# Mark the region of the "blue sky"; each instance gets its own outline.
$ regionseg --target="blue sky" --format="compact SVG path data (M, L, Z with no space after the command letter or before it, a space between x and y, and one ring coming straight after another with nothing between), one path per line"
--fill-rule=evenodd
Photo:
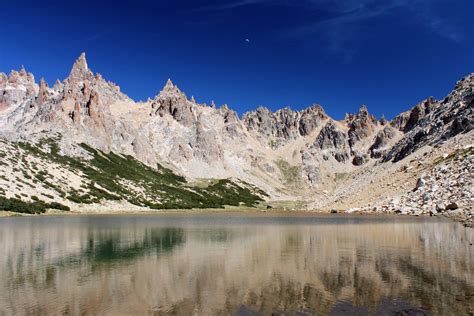
M313 103L320 103L330 115L337 119L343 118L345 112L356 112L360 104L364 104L377 116L384 114L390 118L429 96L441 98L450 92L457 80L474 71L474 24L472 20L474 0L309 0L295 1L287 0L149 1L143 0L106 2L98 1L5 1L0 12L2 27L2 43L0 47L0 73L24 66L38 78L43 77L52 85L57 77L62 80L67 76L73 61L85 50L90 68L121 86L122 90L135 100L144 100L157 94L169 77L189 96L194 95L198 102L227 103L241 114L262 104L274 110L286 106L301 109Z

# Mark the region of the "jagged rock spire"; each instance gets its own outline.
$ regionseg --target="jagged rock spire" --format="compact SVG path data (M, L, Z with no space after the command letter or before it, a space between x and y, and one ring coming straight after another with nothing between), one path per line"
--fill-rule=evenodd
M58 91L62 90L63 85L62 84L60 80L58 79L57 78L53 87L53 90Z
M20 76L22 77L26 77L27 75L26 69L25 68L23 64L20 71Z
M170 80L172 79L168 79L165 85L158 95L155 99L172 97L180 100L180 102L186 102L187 98L185 94Z
M18 79L19 75L18 71L14 70L11 70L11 71L8 77L8 82L14 84L18 82Z
M42 77L40 80L40 85L39 83L40 88L46 89L47 87L48 89L48 85L44 78Z
M174 85L171 79L169 77L166 83L165 87L172 87L170 88L174 87Z
M93 76L92 72L89 70L87 62L85 53L83 52L74 63L70 73L69 78L73 80L80 80L91 79Z
M88 66L86 58L85 52L82 52L78 58L75 62L73 68L83 69L84 70L88 70Z
M46 100L48 96L48 85L43 77L40 80L39 87L38 100L40 105L42 105Z
M172 115L175 120L186 126L190 126L192 124L193 118L192 108L191 104L187 99L186 95L182 92L179 89L169 78L165 85L159 94L155 98L152 103L152 109L156 109L155 113L162 117L162 116L167 115Z
M173 83L171 79L168 79L165 84L161 91L161 93L173 93L180 92L180 91L177 86Z
M169 78L166 83L162 90L162 92L175 92L179 91L178 87L174 85L174 84L170 78Z
M313 104L306 109L308 111L317 111L323 113L325 113L324 108L319 104L315 103Z
M375 127L378 123L374 115L369 114L367 107L365 105L361 105L357 114L355 115L350 114L346 119L349 129L348 133L350 145L352 149L358 141L369 136L373 133Z
M8 80L8 76L5 73L1 72L0 75L0 86L6 84L7 80Z
M314 104L309 107L299 112L300 116L299 121L299 131L300 135L305 136L310 134L314 130L321 125L322 121L328 118L322 106L318 104Z
M367 115L368 115L369 111L368 113L368 109L366 105L362 104L363 105L360 105L358 114Z

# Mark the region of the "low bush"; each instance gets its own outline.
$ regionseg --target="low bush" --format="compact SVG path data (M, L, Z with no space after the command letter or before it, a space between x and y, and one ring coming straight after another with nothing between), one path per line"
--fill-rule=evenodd
M48 204L47 203L47 208L52 209L60 210L65 211L70 211L70 208L67 206L57 202L52 202Z
M38 201L30 202L25 202L18 198L12 198L0 197L0 210L17 212L24 213L34 214L45 213L46 207L44 203Z
M56 202L48 203L39 200L39 199L32 202L27 202L22 200L18 198L7 198L0 195L0 210L32 214L37 214L44 213L48 209L54 209L68 211L71 209L69 207Z

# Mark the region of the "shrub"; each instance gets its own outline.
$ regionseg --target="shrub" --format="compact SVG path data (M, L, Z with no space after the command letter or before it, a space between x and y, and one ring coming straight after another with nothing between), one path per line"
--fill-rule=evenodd
M69 207L56 202L46 203L38 199L31 202L27 202L17 198L7 198L0 195L0 210L16 212L23 213L35 214L44 213L48 209L56 209L65 211L69 211L70 209ZM34 196L30 198L34 199Z
M60 210L65 211L70 211L70 208L67 206L57 202L52 202L48 204L47 203L47 208Z
M10 198L0 197L0 208L1 210L17 212L23 213L36 214L45 212L46 208L44 203L38 201L32 202L26 202L21 200L17 198Z

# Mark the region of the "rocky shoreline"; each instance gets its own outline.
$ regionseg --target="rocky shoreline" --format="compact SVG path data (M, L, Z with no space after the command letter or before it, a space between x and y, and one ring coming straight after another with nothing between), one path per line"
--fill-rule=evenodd
M413 217L445 217L452 220L459 222L465 227L474 228L474 223L472 213L474 212L462 212L464 211L459 209L453 210L445 210L437 212L428 212L418 209L410 208L410 211L402 212L401 209L406 209L405 205L400 207L393 207L386 209L379 209L373 210L375 207L371 209L369 208L353 208L340 212L344 214L375 215L400 216ZM336 210L331 210L330 213L340 213Z
M474 148L471 144L449 154L445 154L434 161L434 165L430 170L419 177L417 181L416 186L413 190L399 197L390 197L382 201L360 209L349 209L346 211L350 213L355 211L396 214L419 216L421 215L430 216L445 216L461 222L468 227L474 227L474 190L473 182L474 166Z

